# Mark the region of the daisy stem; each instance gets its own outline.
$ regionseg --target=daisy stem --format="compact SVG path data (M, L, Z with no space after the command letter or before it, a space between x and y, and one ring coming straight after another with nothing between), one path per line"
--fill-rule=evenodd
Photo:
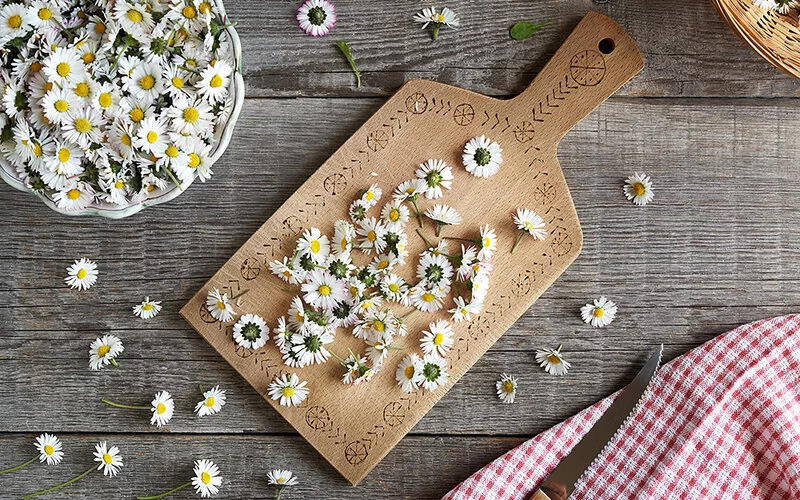
M178 65L179 68L194 74L198 75L202 74L199 71L192 69L183 65Z
M441 27L441 23L432 23L432 37L434 41L436 41Z
M248 290L250 289L246 289L240 293L236 295L231 297L229 300L232 301L237 299L243 296L250 291Z
M466 241L464 242L476 243L476 241L472 239L457 237L450 237L444 236L443 239L453 240Z
M424 227L424 223L423 220L422 215L418 207L416 199L412 199L410 200L415 210L415 215L418 220L419 226L420 228Z
M113 64L109 69L108 74L113 73L116 69L118 65L120 59L128 49L134 43L134 39L132 37L128 36L125 41L124 45L122 49L118 54Z
M511 254L513 254L516 250L520 244L525 234L526 233L521 233L511 251Z
M105 403L111 406L119 408L137 410L148 410L151 408L148 406L136 406L120 404L106 399L101 399L101 402Z
M412 310L404 315L399 317L398 319L402 321L403 321L408 317L414 313L417 312L417 309L412 309Z
M437 223L436 225L435 234L438 238L440 235L442 224Z
M27 499L36 496L52 492L62 488L79 480L86 476L90 473L95 470L94 464L93 466L81 474L65 482L44 490L39 491L23 496L22 499Z
M275 500L280 500L282 492L285 487L285 485L279 485L277 488L277 495Z
M119 365L115 358L109 358L109 362L115 367L119 367Z
M163 493L157 495L151 496L147 496L137 497L137 500L154 500L162 498L179 491L191 485L192 483L191 481L177 487Z
M24 463L17 466L0 471L0 475L16 471L23 468L37 460L40 457L36 456L30 460Z
M178 188L182 193L183 189L181 185L170 169L166 167L162 167L161 170L163 170Z
M329 351L330 354L344 366L346 366L346 364L344 360L340 357L331 351Z
M424 235L418 227L416 230L416 231L419 235L424 241L428 247L429 248L435 248L436 245L435 245L428 240Z

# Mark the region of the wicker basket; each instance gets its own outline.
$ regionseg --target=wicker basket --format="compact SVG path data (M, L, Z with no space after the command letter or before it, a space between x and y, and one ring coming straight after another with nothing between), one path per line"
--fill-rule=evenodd
M765 10L753 4L752 0L711 0L720 15L729 25L731 29L750 45L757 53L773 65L791 75L800 78L800 29L796 12L790 15L783 15L776 12Z

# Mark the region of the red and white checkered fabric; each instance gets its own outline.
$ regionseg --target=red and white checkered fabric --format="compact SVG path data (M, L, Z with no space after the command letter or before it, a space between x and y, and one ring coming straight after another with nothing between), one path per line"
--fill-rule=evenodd
M665 499L779 499L800 498L800 314L758 321L732 330L662 366L636 412L576 486L572 499L624 499L628 498ZM448 500L479 499L526 499L544 478L590 429L616 397L615 393L510 451L471 476L444 497Z

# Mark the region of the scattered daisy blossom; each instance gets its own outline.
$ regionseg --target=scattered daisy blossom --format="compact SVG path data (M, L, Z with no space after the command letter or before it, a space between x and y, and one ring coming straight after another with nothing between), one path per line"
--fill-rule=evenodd
M405 356L399 364L396 370L396 379L402 390L407 393L411 393L418 389L421 381L423 367L422 360L417 354L410 354Z
M422 371L418 378L418 384L427 390L432 391L444 385L448 381L447 364L445 359L435 354L427 354L423 357L422 364Z
M584 322L590 324L594 327L604 327L611 323L614 319L617 312L617 306L613 301L606 299L603 295L599 299L595 299L592 303L588 303L581 308L581 316Z
M67 268L68 275L65 279L66 284L75 289L82 290L86 290L90 288L96 283L98 275L97 264L86 258L81 258Z
M416 176L425 181L426 185L425 193L425 197L429 199L437 199L443 197L443 190L447 190L451 189L453 178L452 169L442 160L437 160L431 159L420 165L416 172Z
M136 305L133 309L134 315L143 319L150 319L154 317L159 313L162 308L161 301L151 301L149 296L145 297L141 304Z
M290 470L276 469L267 473L268 480L268 484L278 487L279 492L287 486L292 486L298 484L297 477Z
M269 338L269 334L270 330L264 320L260 316L252 314L243 314L233 326L233 339L238 345L248 349L259 349L264 346Z
M516 251L526 233L531 235L535 240L542 241L546 238L547 234L544 220L540 216L530 209L524 208L522 209L517 209L516 214L512 216L515 224L520 231L522 231L510 253L513 253Z
M206 303L207 308L212 317L218 321L223 322L227 322L231 321L236 313L227 294L221 293L218 289L210 290L207 296Z
M166 425L172 418L174 411L174 402L168 391L162 391L155 394L153 401L151 403L151 409L152 415L150 423L159 427Z
M212 496L217 494L222 483L223 479L217 466L213 461L202 459L194 462L194 476L191 482L197 494L204 498Z
M443 204L437 204L425 211L424 215L433 221L436 225L436 235L438 236L442 227L449 225L459 225L462 221L462 217L455 209Z
M437 40L440 29L443 25L450 28L454 28L458 27L460 23L458 18L454 12L445 6L439 13L434 6L430 8L426 8L414 15L414 21L422 24L422 29L425 29L429 24L432 25L432 36L433 40Z
M270 397L274 400L279 400L281 406L295 406L303 402L306 398L309 392L306 381L301 382L299 378L295 373L290 374L285 374L275 378L269 386L268 391Z
M420 345L425 354L437 354L443 357L451 350L454 343L453 333L452 329L447 321L440 320L429 324L428 330L423 331L423 336Z
M545 349L536 351L536 361L547 373L558 376L567 374L569 369L571 368L571 364L564 359L561 353L561 346L557 349Z
M93 370L98 370L109 364L117 364L115 358L125 350L121 339L113 335L105 335L101 338L98 338L90 344L89 353L89 367Z
M484 136L480 136L474 138L467 142L464 148L462 160L468 173L480 178L486 178L495 174L498 172L503 161L502 154L502 149L499 144Z
M637 173L625 179L624 194L628 200L633 201L634 204L642 206L650 202L654 197L654 193L650 177L642 173Z
M102 470L103 474L107 476L116 476L123 464L123 459L117 446L107 447L106 441L102 441L96 445L94 455L94 461L98 463L97 469L98 471Z
M500 379L496 383L496 389L499 399L504 403L512 403L514 402L518 387L517 378L503 373Z
M52 434L44 433L36 438L36 447L39 453L39 460L41 464L45 462L49 465L55 465L61 462L63 458L62 444L58 438Z
M327 35L333 27L336 22L337 18L334 4L326 0L308 0L299 7L296 18L299 23L299 27L307 34L315 37Z
M218 385L203 393L203 400L197 403L195 410L198 416L205 416L219 413L226 402L226 394L224 390L219 389Z

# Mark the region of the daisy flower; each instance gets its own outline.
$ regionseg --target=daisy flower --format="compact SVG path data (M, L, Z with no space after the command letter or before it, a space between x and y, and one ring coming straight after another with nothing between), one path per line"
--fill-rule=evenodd
M408 286L403 278L394 274L388 274L383 277L380 283L380 292L388 299L400 303L408 292Z
M226 394L224 390L219 389L218 385L203 393L203 400L197 403L195 410L198 416L203 416L212 415L220 412L222 407L226 402Z
M547 235L544 220L540 216L530 209L525 208L523 209L517 209L516 214L512 216L514 222L518 229L522 231L510 253L515 252L525 234L530 234L536 240L541 241L545 239Z
M333 242L331 248L332 253L338 255L347 254L351 251L356 234L355 226L344 220L337 220L334 226L334 231Z
M319 264L323 263L330 253L330 245L328 237L321 234L320 230L316 228L312 228L303 232L303 237L299 239L297 248L301 256L307 256L315 263Z
M281 493L286 486L290 486L298 484L297 477L289 470L276 469L267 473L268 483L270 485L276 486L277 492L276 500L280 500Z
M174 411L174 402L168 391L162 391L155 394L154 399L152 400L150 409L153 414L150 423L159 427L166 425L172 418Z
M180 96L173 101L173 106L167 110L167 115L172 121L173 127L179 132L183 134L191 134L201 136L207 135L212 131L214 115L210 106L204 100L196 98L192 99L182 96Z
M486 178L497 173L503 161L502 156L502 150L498 143L484 136L480 136L472 139L465 145L462 158L465 167L468 172L473 175L480 178Z
M451 320L458 322L464 321L471 322L471 315L480 313L481 305L475 302L471 302L467 303L463 297L459 296L454 299L455 308L447 310L452 314Z
M447 366L445 359L435 354L426 354L422 360L422 369L417 381L420 386L427 390L432 391L445 384L448 381Z
M45 116L50 122L60 124L66 122L69 116L69 112L73 110L79 105L75 94L67 88L53 88L44 95L41 104Z
M39 460L41 464L45 462L49 465L55 465L61 462L63 458L62 444L58 438L52 434L44 433L36 438L36 447L39 453Z
M57 191L53 196L53 200L59 208L69 211L76 211L84 209L90 205L94 201L95 193L91 186L84 182L74 182Z
M97 370L109 364L119 366L115 358L125 350L121 340L117 337L113 335L105 335L97 339L90 344L89 353L89 365L92 370Z
M650 177L642 173L637 173L625 179L624 194L627 199L633 201L634 204L642 206L652 201L654 194Z
M451 168L442 160L437 160L431 159L420 165L416 172L416 176L420 179L424 180L426 184L425 197L429 199L437 199L443 197L443 189L451 189L453 177Z
M275 260L269 263L270 270L273 274L279 277L286 282L295 285L301 283L302 275L300 270L296 269L294 261L290 262L288 257L284 256L283 261Z
M382 191L376 184L372 184L369 188L363 191L360 199L363 204L369 208L375 206L380 199L382 195Z
M161 301L151 301L149 297L145 297L141 304L139 304L133 307L134 315L143 319L150 319L154 317L159 313L162 308Z
M333 335L319 327L312 324L312 328L304 332L295 334L291 337L292 349L299 361L301 367L313 364L323 363L328 360L330 354L325 345L333 342Z
M116 476L119 470L123 465L123 459L117 446L107 447L106 441L102 441L96 445L94 455L94 461L99 463L97 467L98 471L102 470L104 475L111 476Z
M545 349L536 351L536 362L548 373L554 375L566 375L571 366L571 364L564 359L561 353L561 345L556 349Z
M584 322L590 324L594 327L604 327L611 323L614 319L617 312L617 306L613 301L606 299L603 295L599 299L595 299L592 303L588 303L581 308L581 315Z
M293 373L291 374L284 374L279 377L276 377L269 387L268 392L270 397L274 400L280 400L280 405L285 406L295 406L303 402L307 396L309 391L306 380L301 382L297 375Z
M417 268L417 277L421 280L434 285L438 285L443 282L449 283L454 271L449 259L440 254L426 253L420 259Z
M120 1L115 3L114 8L114 19L124 31L143 43L147 42L147 34L151 32L154 26L154 21L147 5L135 3L127 1Z
M414 15L414 21L422 24L422 29L425 29L430 23L432 26L432 36L433 40L437 40L440 29L442 26L446 26L450 28L455 28L459 26L460 22L456 15L451 9L444 7L441 12L437 12L436 8L426 8Z
M348 210L349 215L353 221L358 222L363 221L366 217L367 212L370 208L360 199L353 201L350 206Z
M409 221L410 215L409 209L399 200L395 199L385 204L381 212L381 216L386 226L389 231L401 230L405 224Z
M462 218L458 212L449 206L442 204L437 204L432 207L427 209L424 214L427 217L433 221L436 225L436 236L440 235L441 227L449 225L457 225L462 222Z
M420 345L425 354L437 354L442 357L446 356L448 352L452 349L454 342L453 332L448 322L443 320L439 320L429 324L428 330L423 331L423 336Z
M495 231L487 225L481 227L480 231L479 250L477 255L477 259L482 260L488 260L492 258L493 254L497 247L497 239Z
M83 61L76 50L64 47L57 47L43 62L43 72L50 82L57 84L62 87L67 87L80 81L85 75L85 65Z
M346 384L356 386L364 382L369 382L378 370L368 367L366 358L356 356L352 351L349 357L344 360L340 360L340 364L342 364L346 370L341 381Z
M406 393L413 393L419 386L421 379L423 367L422 359L417 354L409 354L404 357L398 365L395 375L397 381L400 386L402 391Z
M168 137L166 124L159 118L155 117L149 117L142 120L139 126L134 143L136 147L147 153L159 154L163 153L167 146Z
M197 494L204 498L212 496L217 494L223 481L220 471L216 464L209 460L202 459L194 462L194 468L193 470L195 475L192 479L191 483L194 487Z
M198 94L202 96L210 102L217 103L224 100L228 93L229 78L232 73L232 66L223 60L216 60L214 65L209 65L201 72L200 79L196 85Z
M498 397L502 403L506 403L509 404L514 402L518 387L517 378L503 373L500 379L496 383L496 389Z
M233 326L233 339L238 345L248 349L259 349L265 345L269 337L269 329L262 317L252 314L243 314Z
M347 297L347 289L345 284L331 275L327 270L315 269L308 274L307 282L301 285L301 291L305 293L303 297L306 302L314 307L321 309L330 310L334 308Z
M123 89L136 98L143 100L156 100L164 89L163 80L161 76L161 69L158 64L146 62L135 67L129 77L124 82Z
M65 283L74 289L85 290L93 286L96 282L98 275L97 264L86 258L81 258L67 268L68 275L65 279Z
M21 3L9 3L0 10L0 38L7 40L25 36L31 28L31 25L34 20L25 5Z
M435 287L431 288L419 285L409 290L409 304L414 307L423 312L437 312L443 305L444 298L446 294Z
M308 0L299 7L296 18L301 29L307 34L315 37L327 35L336 22L337 18L334 4L326 0Z
M236 313L231 302L232 300L228 298L227 294L220 293L218 289L210 290L207 296L206 303L207 308L212 317L221 322L227 322L231 321Z
M100 143L103 136L101 128L104 124L104 120L99 112L90 106L80 108L75 108L68 112L67 118L62 125L62 132L65 139L70 142L75 143L84 148L87 148L94 143Z

